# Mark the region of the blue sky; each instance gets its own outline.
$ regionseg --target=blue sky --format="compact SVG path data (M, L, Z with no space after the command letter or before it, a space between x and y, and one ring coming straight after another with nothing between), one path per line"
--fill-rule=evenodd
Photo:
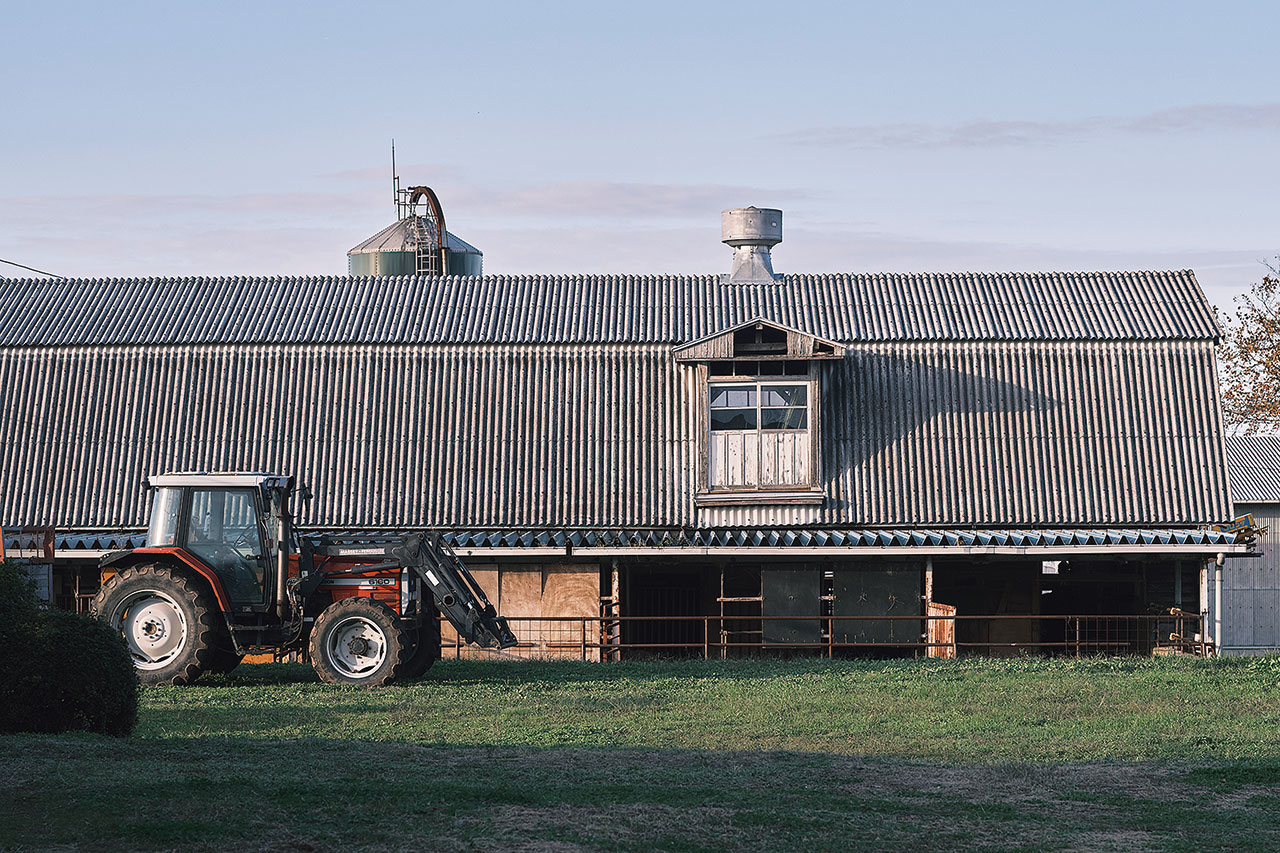
M339 274L346 271L345 251L392 221L389 148L394 137L402 181L429 184L441 195L451 230L484 250L486 273L722 272L731 252L719 243L719 210L751 204L784 208L784 241L773 256L780 272L1193 268L1213 302L1223 305L1263 274L1262 260L1280 253L1275 197L1280 180L1280 3L723 3L677 3L8 3L0 44L4 104L0 116L0 257L74 276Z

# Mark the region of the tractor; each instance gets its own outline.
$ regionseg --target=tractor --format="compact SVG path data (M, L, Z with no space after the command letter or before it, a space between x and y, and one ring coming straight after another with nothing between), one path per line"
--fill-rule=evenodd
M378 686L422 675L440 655L440 615L449 620L465 642L505 650L518 642L477 583L437 532L380 536L306 532L293 528L292 502L311 497L289 476L258 473L182 473L153 476L148 481L151 504L146 546L107 554L99 563L101 585L92 605L97 617L122 632L143 684L189 684L205 673L228 673L248 654L298 655L309 659L320 678L327 683Z

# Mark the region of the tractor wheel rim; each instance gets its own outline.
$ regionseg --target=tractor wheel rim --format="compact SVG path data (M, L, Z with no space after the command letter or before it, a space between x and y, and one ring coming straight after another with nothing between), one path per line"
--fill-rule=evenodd
M116 607L111 618L111 624L123 633L136 667L145 670L159 669L167 665L185 649L187 635L186 624L181 607L169 596L154 590L143 590L128 596Z
M336 624L330 633L327 649L330 662L337 671L351 677L360 677L378 669L385 660L387 643L384 631L372 621L363 617L349 617Z

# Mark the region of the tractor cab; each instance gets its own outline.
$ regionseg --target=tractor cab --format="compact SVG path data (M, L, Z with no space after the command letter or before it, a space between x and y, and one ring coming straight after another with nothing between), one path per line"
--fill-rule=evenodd
M233 474L172 474L150 477L152 493L147 548L179 548L209 568L220 581L232 610L240 612L260 611L269 608L275 599L276 574L272 569L280 563L281 551L287 550L290 537L287 525L289 497L293 489L293 478L274 475L237 473Z

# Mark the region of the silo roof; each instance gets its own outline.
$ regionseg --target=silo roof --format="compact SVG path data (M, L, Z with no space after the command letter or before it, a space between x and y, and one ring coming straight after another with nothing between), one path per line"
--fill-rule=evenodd
M393 223L376 234L349 250L348 254L361 254L388 251L411 251L414 239L410 220L404 219ZM446 230L446 248L451 251L467 254L482 254L480 250Z

